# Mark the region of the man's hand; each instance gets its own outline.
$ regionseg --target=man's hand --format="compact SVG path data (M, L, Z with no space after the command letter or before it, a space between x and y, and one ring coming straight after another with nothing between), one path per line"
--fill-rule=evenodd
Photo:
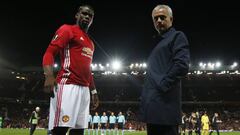
M99 105L99 99L97 93L96 94L92 94L92 99L91 97L92 101L92 105L91 110L93 110L97 109L97 108Z
M54 76L55 75L47 75L45 76L44 91L45 93L50 94L51 97L54 97L54 92L53 91L54 87L56 84L56 80Z

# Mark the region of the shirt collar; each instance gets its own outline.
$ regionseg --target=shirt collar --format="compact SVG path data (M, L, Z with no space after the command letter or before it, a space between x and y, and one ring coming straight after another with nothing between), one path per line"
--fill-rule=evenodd
M176 31L175 28L171 27L162 35L160 36L163 38L165 38L172 34L172 33Z

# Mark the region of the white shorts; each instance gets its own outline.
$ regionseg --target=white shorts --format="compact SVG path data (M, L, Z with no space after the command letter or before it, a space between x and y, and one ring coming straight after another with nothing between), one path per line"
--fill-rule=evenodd
M48 127L50 131L51 130L55 127L67 127L79 129L87 128L88 126L89 109L90 103L90 95L89 88L87 87L77 85L69 84L62 85L58 84L57 88L54 89L54 98L50 98L50 104L49 123Z

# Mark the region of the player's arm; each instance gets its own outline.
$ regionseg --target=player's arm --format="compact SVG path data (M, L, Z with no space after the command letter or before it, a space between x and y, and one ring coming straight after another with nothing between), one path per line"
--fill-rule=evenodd
M106 121L105 125L107 128L108 121L108 117L106 117Z
M55 34L55 35L48 47L43 57L43 64L42 62L45 77L44 90L47 93L52 93L54 85L56 85L56 82L53 70L54 58L59 52L62 48L65 48L68 43L71 39L72 38L72 34L70 28L66 25L64 25L60 27Z
M92 125L93 121L92 116L91 115L90 122Z
M200 118L200 122L201 128L203 125L203 120L201 116Z
M33 111L30 117L29 122L30 123L32 123L32 120L34 116L34 111Z
M123 124L127 123L126 122L125 116L123 114Z
M101 126L100 122L101 124L100 117L101 116L98 116L98 126Z
M53 70L54 59L55 55L59 52L60 48L57 46L52 45L50 44L45 53L43 59L43 68L45 77L44 90L47 93L51 93L52 95L50 96L53 96L53 89L56 84L56 81Z
M46 93L50 93L53 89L54 85L56 85L56 82L55 77L53 72L53 68L52 65L47 65L43 66L45 77L44 90Z
M89 88L92 96L91 97L92 101L92 105L91 109L93 110L97 109L97 108L99 105L99 100L97 92L94 81L92 74L90 76L90 84Z
M218 123L222 123L222 120L218 120L218 118L216 122Z

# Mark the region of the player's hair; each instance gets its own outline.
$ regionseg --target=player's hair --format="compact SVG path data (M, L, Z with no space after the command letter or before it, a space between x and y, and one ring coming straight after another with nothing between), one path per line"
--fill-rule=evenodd
M79 6L78 11L78 12L82 10L84 7L88 7L89 9L93 11L94 14L94 10L93 7L87 4L86 4Z
M163 8L168 10L169 15L172 17L173 17L173 13L171 8L167 5L157 5L153 10L153 11L159 9Z

